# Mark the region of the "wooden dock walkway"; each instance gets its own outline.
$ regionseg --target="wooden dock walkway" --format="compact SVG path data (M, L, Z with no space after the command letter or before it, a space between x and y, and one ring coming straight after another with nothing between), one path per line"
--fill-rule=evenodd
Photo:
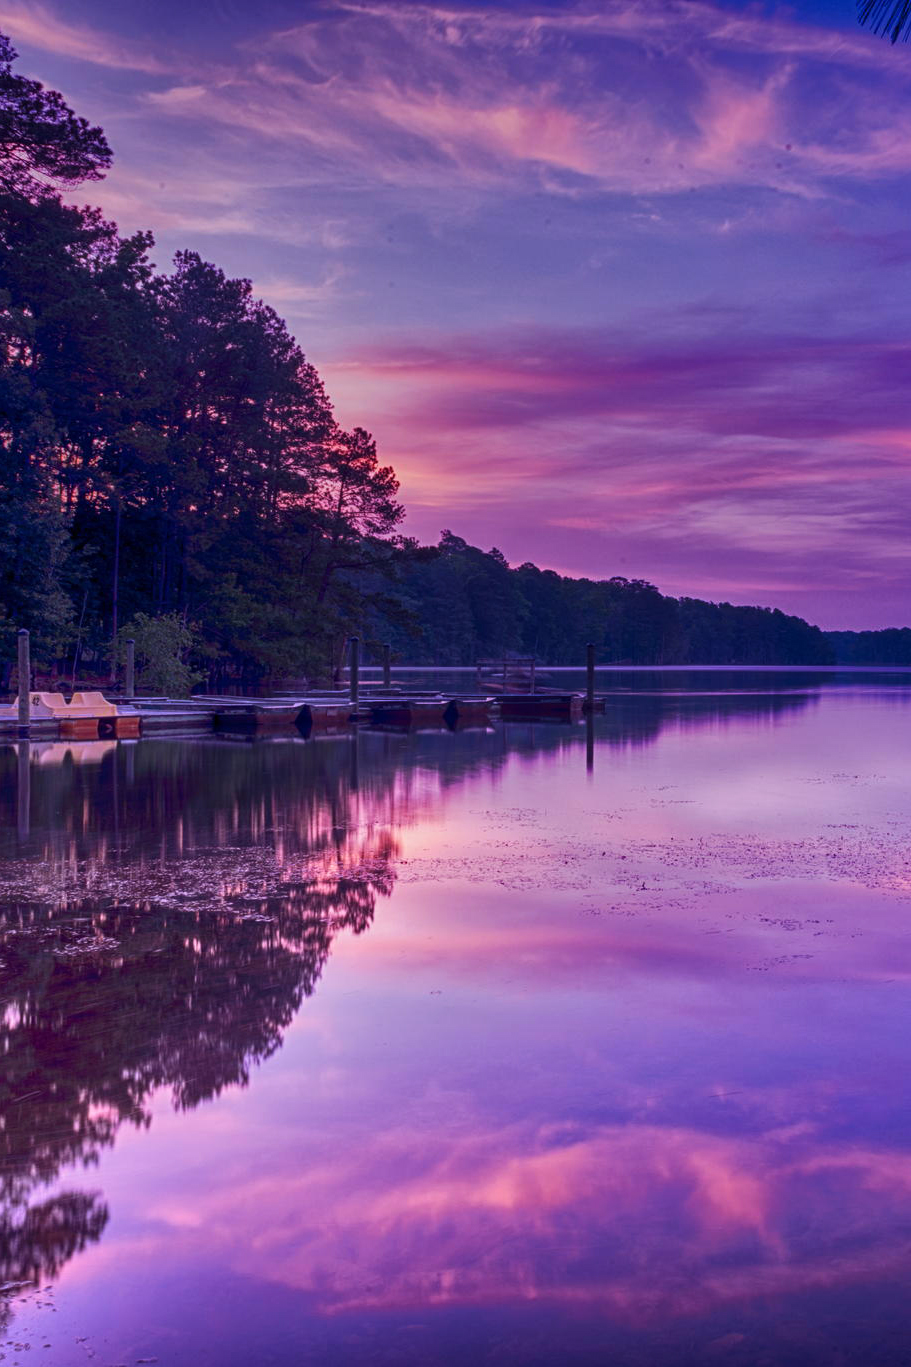
M456 695L425 690L392 690L379 688L352 701L346 690L324 690L268 698L198 695L184 699L157 698L111 699L115 704L102 715L93 716L66 708L54 716L49 708L34 709L25 731L11 714L13 707L0 710L0 740L60 741L216 734L243 736L314 735L339 733L355 725L403 730L487 726L496 718L506 721L523 720L579 721L587 705L582 693L553 690L534 692ZM604 697L594 697L594 710L604 710Z
M218 733L241 736L299 734L306 737L340 731L359 724L401 729L488 725L493 715L505 720L549 720L578 721L585 712L604 711L605 697L594 694L595 644L587 645L586 694L543 686L535 657L514 656L477 662L478 691L458 696L392 682L390 646L384 646L383 682L359 680L360 645L357 636L348 641L348 683L346 688L312 689L260 698L197 694L185 699L134 696L135 642L127 641L123 696L105 697L101 691L84 689L66 699L60 692L23 690L11 703L0 703L0 739L67 741L135 739L143 735L183 735ZM21 628L17 634L17 678L28 683L32 678L29 631Z

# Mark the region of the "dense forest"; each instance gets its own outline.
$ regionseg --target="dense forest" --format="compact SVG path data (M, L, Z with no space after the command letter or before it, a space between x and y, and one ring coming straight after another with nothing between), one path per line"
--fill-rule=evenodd
M824 634L833 650L836 662L843 665L911 665L911 628L889 628L875 631L829 631Z
M188 249L163 273L152 260L152 234L123 235L95 209L72 207L63 195L102 176L112 160L104 134L73 113L59 95L16 73L12 46L0 36L0 444L0 660L9 683L16 628L27 625L43 672L63 679L115 677L123 636L134 636L146 684L176 691L198 683L251 686L281 678L329 679L343 661L346 638L357 633L370 648L390 641L399 660L456 665L507 652L533 654L546 664L580 663L591 640L602 662L659 663L826 664L842 646L802 620L776 610L666 597L644 580L571 579L529 564L511 568L498 550L482 551L446 531L437 547L421 547L400 532L403 512L394 471L381 463L369 431L340 427L319 376L276 312L255 298L249 281L232 278Z
M397 654L416 663L455 665L509 653L533 655L546 664L583 664L587 642L594 642L600 662L643 664L717 664L832 663L832 648L821 631L798 618L773 609L716 604L694 599L665 597L650 583L618 577L598 581L565 577L529 564L512 569L498 550L484 552L447 531L437 547L415 554L399 567L397 575L399 615L371 617L368 634L390 640Z
M393 470L380 465L369 433L339 428L318 375L275 312L254 298L248 281L232 279L191 251L178 253L170 273L160 274L151 261L152 235L123 236L95 210L66 205L60 193L102 175L111 158L103 133L75 116L58 95L14 73L12 47L0 38L0 432L4 464L0 506L0 653L10 657L14 628L29 626L39 659L97 672L109 661L122 626L150 637L150 620L172 625L155 639L177 641L210 678L253 678L329 666L369 605L376 607L396 562L409 547L395 532L403 513Z

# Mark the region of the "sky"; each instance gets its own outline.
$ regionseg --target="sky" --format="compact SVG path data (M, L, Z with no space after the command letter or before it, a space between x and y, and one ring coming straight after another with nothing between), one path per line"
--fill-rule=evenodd
M366 426L401 479L407 533L432 542L447 527L476 544L574 576L647 578L666 593L779 607L831 629L911 625L911 232L911 46L892 45L857 26L854 0L802 0L792 6L699 0L600 0L438 4L335 0L0 0L0 24L20 53L19 69L62 91L76 110L105 129L116 158L107 180L78 192L128 230L152 228L160 267L188 247L253 285L280 312L323 377L342 424Z

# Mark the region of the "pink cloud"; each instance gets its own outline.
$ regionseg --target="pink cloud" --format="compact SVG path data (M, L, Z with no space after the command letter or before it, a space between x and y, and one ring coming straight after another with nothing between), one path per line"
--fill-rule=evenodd
M318 316L322 334L301 339L325 375L344 422L369 425L402 478L411 531L430 540L447 524L520 560L651 578L668 592L708 593L727 580L753 601L775 602L831 625L871 625L871 584L880 626L905 617L908 575L906 421L901 405L910 348L875 319L896 316L895 291L866 268L900 260L901 184L911 166L911 68L870 35L693 1L631 0L550 8L328 3L281 32L260 30L202 60L171 62L154 39L143 50L34 5L8 0L9 21L50 51L113 65L134 61L147 78L170 66L170 83L140 78L112 104L112 143L145 137L97 193L103 207L131 228L148 225L164 234L168 251L202 235L236 239L219 258L232 272L248 274L303 330ZM766 275L775 284L763 313L770 327L703 301L758 298ZM639 316L639 329L547 326L546 319L594 318ZM430 313L455 335L420 340ZM690 316L672 313L667 298L694 300ZM818 305L838 271L838 294L828 311ZM862 272L845 281L843 248ZM806 329L794 320L794 299L802 300ZM381 338L378 317L399 335ZM524 325L492 332L505 318Z
M374 410L385 448L414 470L414 453L428 451L423 477L432 491L442 459L452 478L472 473L468 500L485 501L511 489L518 474L561 485L568 494L610 498L612 521L632 502L640 518L647 509L684 511L687 503L745 498L751 508L763 496L781 513L825 487L828 500L814 512L842 536L848 523L860 531L866 518L895 514L894 496L908 479L907 448L911 432L903 423L901 375L911 356L908 346L856 337L830 340L778 336L688 341L674 344L588 331L575 333L538 331L421 347L381 343L372 351L325 370L342 405ZM577 516L570 505L555 516Z
M405 344L390 338L323 370L341 412L369 412L382 449L399 469L414 531L433 538L442 525L501 546L512 560L567 565L580 574L640 573L675 593L717 592L719 582L749 584L748 597L817 615L794 587L823 571L828 584L853 594L861 583L905 584L911 567L906 510L911 500L910 433L903 398L911 347L904 341L866 335L833 336L749 332L732 319L681 338L673 316L637 331L535 329Z
M552 191L575 192L580 184L621 193L669 193L716 185L757 186L803 196L824 194L829 178L864 179L903 172L911 163L907 133L907 78L862 36L849 40L806 25L740 19L707 4L624 4L556 13L435 10L425 6L337 7L293 28L249 42L243 61L147 94L158 111L182 120L226 126L286 147L295 173L316 179L341 162L373 181L411 185L452 184L453 176L475 185L537 183ZM879 110L866 106L858 85L852 137L846 142L840 109L846 90L821 103L816 90L820 68L839 85L868 81L871 66L883 75ZM754 54L754 69L746 73L740 57L745 50Z
M323 1314L372 1307L499 1304L528 1301L587 1306L607 1318L640 1326L774 1295L851 1285L907 1266L904 1230L911 1192L911 1157L904 1151L825 1145L808 1125L741 1138L636 1122L578 1133L572 1126L487 1128L459 1124L434 1133L374 1126L370 1142L309 1151L305 1164L278 1167L243 1181L232 1171L222 1181L153 1200L148 1211L174 1257L223 1257L234 1273L270 1279L314 1296ZM816 1198L828 1185L839 1199L821 1202ZM154 1260L156 1249L147 1245L137 1252ZM838 1252L850 1229L850 1251ZM119 1253L111 1241L106 1257Z
M3 0L0 4L0 29L18 41L60 57L67 57L106 67L158 75L169 70L168 65L142 45L122 39L88 26L70 22L60 16L54 8L24 0Z

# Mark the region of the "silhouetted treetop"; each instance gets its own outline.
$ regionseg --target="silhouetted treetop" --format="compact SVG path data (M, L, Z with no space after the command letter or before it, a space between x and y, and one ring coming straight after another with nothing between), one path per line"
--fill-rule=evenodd
M100 180L111 163L112 155L103 131L72 111L58 92L46 89L41 83L13 72L12 65L17 55L8 38L0 33L0 184L6 192L32 197L56 190L70 188L88 180Z
M398 532L404 513L395 471L383 462L366 427L341 428L316 369L277 313L255 295L250 280L232 277L191 249L177 252L171 271L161 272L151 258L152 234L125 236L96 209L67 206L55 191L102 175L111 158L103 133L72 113L61 96L12 72L13 48L0 37L0 464L0 683L8 684L15 630L27 625L39 663L69 676L111 674L115 642L150 620L180 621L187 635L186 678L206 679L210 690L336 676L349 635L359 635L367 649L391 641L401 660L458 665L503 652L533 654L546 663L580 663L588 640L598 643L599 660L636 663L826 663L832 646L807 624L767 609L671 599L645 580L611 576L571 579L528 563L514 570L499 549L481 550L449 531L435 548L420 547Z
M401 657L420 664L469 665L480 658L516 654L533 655L545 665L583 665L587 642L595 642L598 662L636 665L687 664L827 664L833 661L832 647L820 630L801 619L773 609L666 596L645 580L614 576L596 579L566 577L528 562L512 569L499 549L483 550L444 530L434 554L413 557L400 570L399 591L405 612L398 617L388 614L371 628L379 639L392 639Z

